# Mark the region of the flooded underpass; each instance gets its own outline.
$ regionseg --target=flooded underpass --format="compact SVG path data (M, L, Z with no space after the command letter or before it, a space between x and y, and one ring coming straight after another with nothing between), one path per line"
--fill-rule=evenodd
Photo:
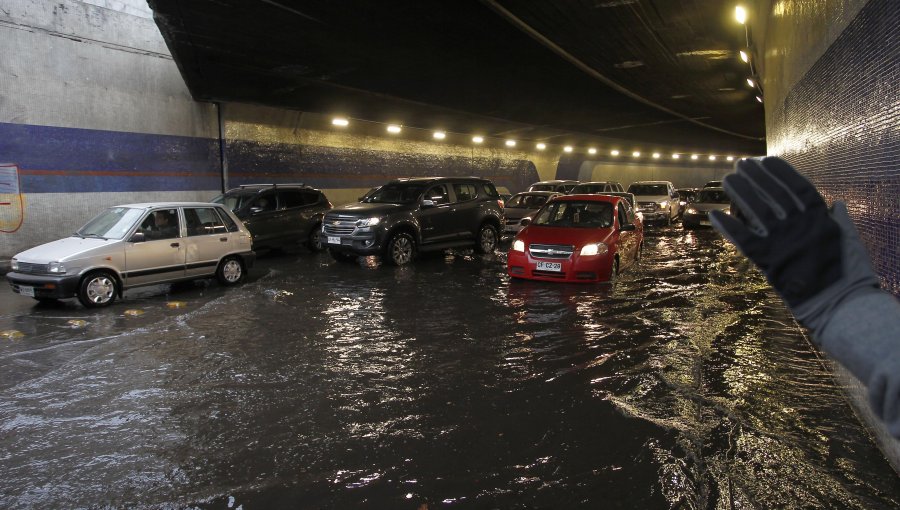
M0 353L0 507L291 508L895 508L900 506L900 482L831 379L829 364L816 353L763 277L713 232L650 227L640 268L624 274L614 287L511 281L505 274L505 255L480 256L465 252L430 255L405 268L381 267L374 258L350 265L303 251L261 257L246 283L229 289L212 282L134 290L110 308L90 312L72 302L60 307L39 307L5 288L0 293Z

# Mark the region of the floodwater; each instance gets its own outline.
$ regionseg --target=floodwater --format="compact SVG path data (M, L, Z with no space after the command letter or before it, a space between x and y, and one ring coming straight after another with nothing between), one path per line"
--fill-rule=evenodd
M306 251L262 257L245 284L230 289L211 282L133 291L110 308L91 312L74 303L46 308L0 289L0 384L0 507L257 508L389 508L393 509L512 508L895 508L900 506L899 480L835 386L826 362L818 356L759 273L713 232L648 227L642 267L624 274L615 287L511 281L505 274L505 255L477 256L463 251L428 256L405 268L381 267L374 258L347 265Z

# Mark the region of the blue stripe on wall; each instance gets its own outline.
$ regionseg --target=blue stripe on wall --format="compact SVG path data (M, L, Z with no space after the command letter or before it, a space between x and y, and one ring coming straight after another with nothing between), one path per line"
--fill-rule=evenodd
M219 166L218 142L214 139L0 123L0 162L18 165L22 193L60 193L217 190L221 185ZM404 153L354 148L341 148L235 140L226 142L230 186L256 182L303 182L319 188L364 188L379 185L393 178L419 176L481 176L493 180L498 187L505 187L514 192L520 191L539 179L535 164L523 159Z
M217 140L202 138L0 123L0 162L17 164L20 170L21 190L25 193L166 191L183 191L219 189L220 183Z

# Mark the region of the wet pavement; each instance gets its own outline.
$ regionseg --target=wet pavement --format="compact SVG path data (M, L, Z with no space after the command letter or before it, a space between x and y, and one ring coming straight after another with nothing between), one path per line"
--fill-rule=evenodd
M405 268L380 267L374 258L347 265L307 251L261 257L246 283L230 289L208 282L134 290L110 308L90 312L72 301L61 307L40 307L4 288L0 291L0 501L2 508L409 508L895 508L900 506L900 480L859 423L819 357L759 273L713 232L648 227L642 267L624 274L615 287L511 281L505 274L505 255L479 256L464 251L428 256Z

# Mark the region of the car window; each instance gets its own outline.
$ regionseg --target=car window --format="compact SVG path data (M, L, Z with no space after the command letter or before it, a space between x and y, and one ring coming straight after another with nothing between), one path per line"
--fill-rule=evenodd
M499 198L500 196L493 183L489 182L485 182L481 184L486 195L492 198Z
M263 212L274 211L276 207L276 200L274 195L270 193L263 195L256 198L251 204L251 208Z
M431 200L433 201L434 205L439 205L448 204L450 201L448 191L446 185L440 184L442 185L437 185L430 188L428 190L425 194L424 199Z
M239 231L239 228L235 221L231 217L231 216L224 211L216 207L216 211L225 225L228 232L235 232Z
M254 195L254 193L228 193L219 196L211 200L211 202L216 203L223 204L231 210L236 211L240 209L250 201Z
M457 202L461 202L465 201L474 200L477 196L477 192L475 186L471 184L459 183L454 183L453 186L456 197Z
M148 214L139 227L138 232L144 233L145 237L149 240L166 239L176 238L180 236L180 223L176 208L156 210Z
M626 212L624 207L620 201L618 208L618 219L620 227L626 225L630 223L627 218Z
M184 211L187 236L193 236L219 234L227 232L226 227L214 210L213 208L185 208Z
M550 184L535 184L530 187L529 191L557 191L556 187L554 185Z
M288 190L277 192L278 198L278 208L281 209L300 207L308 204L304 196L305 195L302 191Z
M605 202L589 202L558 201L549 203L540 210L531 224L540 226L586 228L607 228L613 225L613 211L612 204Z
M626 200L625 202L620 204L620 205L624 206L625 211L628 224L633 224L635 219L634 211L630 203Z
M568 184L566 185L562 185L558 191L568 194L572 192L576 185L574 184Z
M730 200L726 193L722 190L714 190L704 189L698 193L695 203L716 203L725 204L730 203Z

